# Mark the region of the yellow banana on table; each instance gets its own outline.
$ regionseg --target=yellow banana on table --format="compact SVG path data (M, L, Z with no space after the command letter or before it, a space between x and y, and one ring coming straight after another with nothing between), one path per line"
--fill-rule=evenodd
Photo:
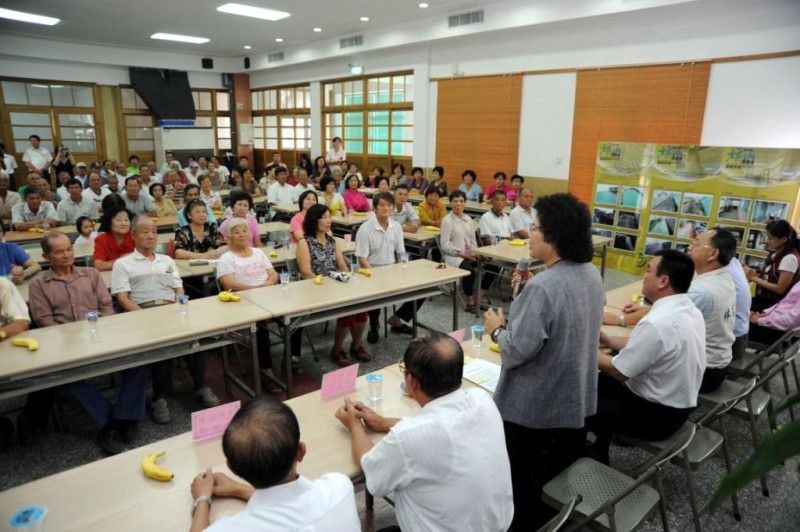
M241 296L238 295L229 290L219 292L218 299L223 302L237 302L241 301Z
M39 348L39 344L36 340L29 338L21 338L17 337L12 339L12 345L17 346L23 347L27 347L29 351L35 351Z
M320 274L315 277L315 284L318 285L322 285L323 283L323 276L324 275Z
M174 478L174 474L169 470L162 468L154 462L166 454L166 450L161 452L148 454L142 459L141 466L145 475L152 479L164 482L170 481Z
M370 270L366 268L358 268L357 272L367 277L370 277L371 275L371 270Z

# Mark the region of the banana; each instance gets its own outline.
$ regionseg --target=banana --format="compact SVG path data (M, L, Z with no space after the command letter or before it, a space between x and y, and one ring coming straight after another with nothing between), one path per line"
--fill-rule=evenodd
M12 345L16 346L27 347L29 351L34 351L38 350L39 346L38 342L36 340L29 338L23 338L17 337L12 339Z
M223 302L227 302L231 301L231 292L227 291L223 291L219 293L218 298L219 300Z
M365 268L360 268L356 271L361 274L367 277L369 277L371 276L371 272L369 269Z
M279 254L275 251L271 251L269 254L269 257L272 258L276 258L278 255Z
M41 227L33 227L29 229L29 232L39 233L43 233L45 232L43 228Z
M239 302L241 301L241 297L239 295L232 293L231 293L230 297L230 301L233 302Z
M154 222L158 222L159 218L157 217L151 217L151 220Z
M170 481L174 478L174 474L170 470L164 469L155 464L155 461L166 454L166 450L161 452L149 454L145 456L141 463L142 469L145 475L155 480L166 482Z
M491 343L490 346L490 350L495 352L500 353L500 349L498 344L496 343Z
M324 275L320 274L316 276L315 280L315 284L318 285L322 285L323 283L323 276Z

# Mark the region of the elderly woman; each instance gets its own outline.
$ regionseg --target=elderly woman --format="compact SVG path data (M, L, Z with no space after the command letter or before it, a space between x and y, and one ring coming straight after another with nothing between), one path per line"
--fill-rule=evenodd
M351 175L345 180L346 189L342 197L349 212L367 212L371 211L370 203L364 193L359 190L360 183L359 178L355 175Z
M226 251L227 247L223 245L223 240L215 223L208 222L206 206L201 200L192 200L185 208L185 215L189 223L175 231L175 258L180 259L217 259Z
M165 184L165 194L173 204L178 204L182 203L185 188L187 184L181 181L178 171L171 169L166 174L163 179L163 183Z
M250 194L241 190L233 190L230 195L232 211L232 216L221 223L220 230L225 240L228 233L227 227L234 219L243 219L249 228L253 247L258 247L261 245L259 225L255 218L249 214L253 205L253 200Z
M152 183L149 189L150 195L153 199L153 204L156 212L156 216L160 217L173 216L177 216L177 209L174 203L170 197L165 197L166 189L162 183Z
M321 193L318 198L318 203L328 206L334 216L339 210L344 216L349 212L343 198L336 190L336 184L333 178L329 176L325 176L320 182L320 189Z
M450 193L450 201L451 211L442 221L441 225L440 248L445 262L450 266L457 267L470 272L470 276L462 279L462 287L465 295L468 298L466 312L475 312L476 301L474 294L475 275L477 264L477 258L473 251L478 247L472 219L464 213L466 201L466 194L460 190L455 190ZM482 301L484 293L491 285L494 279L493 275L485 274L482 278L478 301Z
M440 200L440 190L434 185L430 185L425 191L425 200L419 206L419 215L421 225L428 225L437 227L441 227L442 221L447 213L445 205Z
M300 194L298 201L299 212L293 216L290 222L291 243L296 243L305 236L303 229L303 223L309 208L317 204L317 196L315 192L311 190L308 190Z
M213 210L217 210L218 211L222 209L222 203L220 194L216 191L212 190L212 180L210 174L205 174L199 178L198 183L200 186L200 198L204 204Z
M130 229L133 216L125 207L116 206L105 210L100 222L100 230L103 234L99 235L95 240L93 256L95 268L101 271L108 271L112 270L114 262L119 258L134 251L135 245Z
M298 267L303 278L308 279L320 275L326 276L333 271L347 271L347 265L337 241L331 236L331 212L325 205L314 205L308 210L303 225L305 237L298 242L296 255ZM349 332L352 338L349 354L363 361L368 361L372 358L362 345L363 334L368 320L367 312L360 313L337 319L333 349L330 356L340 366L347 366L352 362L344 348L344 342Z
M546 269L529 280L511 306L507 324L502 311L490 309L485 313L485 328L500 348L502 368L494 399L504 421L506 444L511 465L515 512L512 526L514 530L530 530L538 528L537 521L547 520L546 506L541 502L541 487L585 453L586 437L583 420L597 411L598 342L605 298L602 280L596 267L592 265L591 217L587 206L572 195L562 193L540 197L535 205L537 216L531 228L530 256L546 265Z

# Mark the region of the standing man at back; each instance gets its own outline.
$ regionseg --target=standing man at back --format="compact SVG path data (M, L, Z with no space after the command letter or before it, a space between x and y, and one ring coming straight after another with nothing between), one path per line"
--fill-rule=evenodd
M369 492L379 497L394 493L397 518L401 529L407 531L507 531L514 512L509 460L506 451L502 418L491 397L481 388L461 389L464 357L461 347L453 338L434 332L429 335L412 340L405 352L402 366L407 392L423 409L403 419L382 417L361 403L351 403L348 399L335 415L351 433L353 459L363 470ZM388 434L374 446L367 434L367 429Z

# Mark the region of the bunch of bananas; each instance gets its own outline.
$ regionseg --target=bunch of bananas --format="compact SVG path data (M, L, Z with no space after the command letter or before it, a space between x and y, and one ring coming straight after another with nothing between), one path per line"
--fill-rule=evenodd
M241 302L241 297L229 290L219 292L218 299L223 302Z
M146 476L155 480L166 482L170 481L174 478L174 474L170 470L164 469L157 465L155 461L166 454L166 450L161 452L148 454L142 459L141 466L143 471Z
M28 230L29 232L38 233L42 233L42 234L46 231L41 227L33 227Z

